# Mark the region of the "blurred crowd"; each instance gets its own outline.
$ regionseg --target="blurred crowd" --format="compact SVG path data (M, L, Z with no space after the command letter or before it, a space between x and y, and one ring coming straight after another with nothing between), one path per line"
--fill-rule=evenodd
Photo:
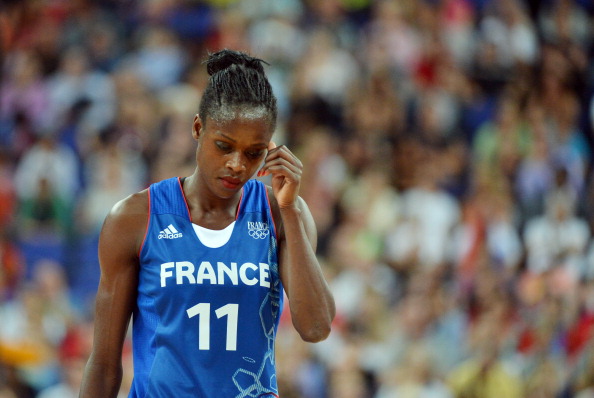
M203 62L208 52L231 47L264 59L279 105L279 123L274 140L288 145L305 164L301 193L310 206L319 230L318 253L338 306L331 336L321 344L303 344L291 327L288 310L283 314L277 340L278 382L282 398L594 398L594 168L594 2L579 0L3 0L0 11L0 398L75 398L92 341L94 293L98 283L97 238L104 217L116 201L163 178L189 175L195 167L195 144L191 136L191 123L207 78ZM124 374L121 396L126 398L132 375L129 340L123 354Z

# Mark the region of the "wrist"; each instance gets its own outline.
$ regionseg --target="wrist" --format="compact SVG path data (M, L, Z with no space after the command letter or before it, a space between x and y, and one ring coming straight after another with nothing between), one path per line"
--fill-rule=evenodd
M279 206L279 211L280 209L281 214L288 213L302 214L301 213L301 211L299 207L294 203L289 205L283 206Z

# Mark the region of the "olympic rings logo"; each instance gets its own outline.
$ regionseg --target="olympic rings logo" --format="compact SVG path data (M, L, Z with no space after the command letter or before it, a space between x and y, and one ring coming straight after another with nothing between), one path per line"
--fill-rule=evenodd
M262 239L266 238L269 234L269 230L257 229L253 229L255 230L249 230L249 234L252 238L257 239Z
M270 232L267 223L257 222L248 222L248 230L249 236L250 236L255 239L264 239L268 236Z

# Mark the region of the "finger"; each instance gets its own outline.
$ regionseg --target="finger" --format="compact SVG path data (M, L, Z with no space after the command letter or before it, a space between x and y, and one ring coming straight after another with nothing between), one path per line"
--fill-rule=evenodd
M266 159L265 159L262 165L260 170L257 173L257 177L260 177L265 176L269 174L266 169L265 167L266 163ZM267 157L269 156L270 151L277 147L276 143L275 142L271 140L270 142L269 140L268 149L267 147L268 152Z
M299 179L302 174L302 170L294 165L288 164L285 162L275 162L268 165L266 169L266 174L281 175L291 179Z
M283 159L290 163L294 164L298 167L303 167L302 163L286 146L282 145L283 146L278 147L277 146L278 150L269 153L266 158L266 168L270 162L276 159Z
M303 164L285 145L278 146L271 140L268 147L269 152L262 167L257 174L258 177L267 176L273 172L277 174L280 172L290 178L292 178L286 173L292 173L300 176L302 172ZM282 173L283 169L286 172Z
M263 168L258 171L257 176L260 177L265 176L271 174L284 175L289 178L294 179L302 174L302 166L287 161L281 157L279 157L271 160L268 160Z
M266 161L263 168L267 173L275 166L275 170L279 170L279 167L284 167L290 172L301 174L303 166L300 160L289 154L281 150L277 150L272 155L267 157ZM284 149L284 145L283 147L279 147L280 149Z

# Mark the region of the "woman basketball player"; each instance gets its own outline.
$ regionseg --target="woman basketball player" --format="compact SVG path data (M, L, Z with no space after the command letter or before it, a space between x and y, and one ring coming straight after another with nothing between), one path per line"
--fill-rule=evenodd
M132 334L134 377L129 397L209 397L278 397L275 369L274 341L286 291L293 325L305 341L316 342L328 337L335 312L334 301L316 258L316 230L310 211L298 194L303 165L286 146L276 146L271 140L276 125L277 105L261 61L241 52L224 50L210 55L206 65L210 78L193 123L192 134L197 143L195 172L188 177L163 180L115 205L104 222L99 243L101 278L96 298L94 347L86 368L80 396L84 398L116 398L122 378L121 354L130 318L134 320ZM271 187L251 177L256 175L271 175Z

